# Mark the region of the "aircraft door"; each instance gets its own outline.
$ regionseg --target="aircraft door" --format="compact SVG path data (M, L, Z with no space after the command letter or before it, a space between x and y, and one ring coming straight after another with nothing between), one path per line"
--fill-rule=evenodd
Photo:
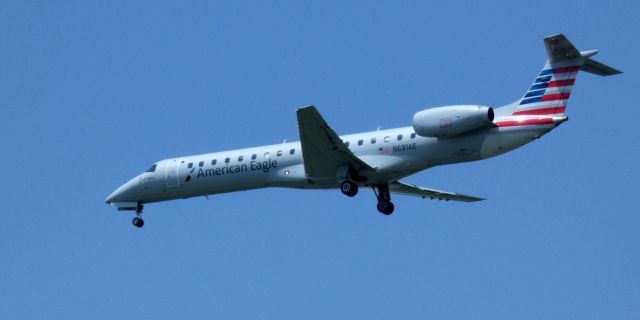
M167 163L166 168L166 179L167 187L178 187L179 183L178 176L178 160L174 159L172 159Z

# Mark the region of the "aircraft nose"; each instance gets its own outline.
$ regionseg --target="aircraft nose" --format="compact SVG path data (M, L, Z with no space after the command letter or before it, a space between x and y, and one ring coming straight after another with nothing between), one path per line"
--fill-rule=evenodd
M105 200L106 205L107 204L110 204L119 200L124 192L123 191L123 187L126 185L123 185L117 189L110 194Z
M116 190L110 194L105 200L106 205L107 204L111 204L117 197L119 193L118 190Z
M105 203L110 204L113 202L120 202L133 201L137 199L133 199L135 186L135 180L137 179L132 179L118 188L114 191L105 199Z

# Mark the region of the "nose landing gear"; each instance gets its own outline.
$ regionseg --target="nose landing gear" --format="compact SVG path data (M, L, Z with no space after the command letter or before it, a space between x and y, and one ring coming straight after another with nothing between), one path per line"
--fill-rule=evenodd
M136 217L133 218L132 223L135 227L140 228L142 228L144 225L144 221L141 217L141 214L143 209L143 205L140 203L138 203L136 210Z
M132 221L132 223L135 227L140 228L144 226L144 221L143 219L138 217L134 217Z

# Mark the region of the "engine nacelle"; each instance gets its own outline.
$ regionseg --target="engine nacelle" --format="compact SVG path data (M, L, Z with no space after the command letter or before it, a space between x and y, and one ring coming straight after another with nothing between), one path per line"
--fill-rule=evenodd
M491 125L494 118L494 112L491 107L475 105L455 105L453 106L446 106L427 109L416 113L413 117L412 123L415 131L418 135L425 137L439 137L454 136L482 127Z

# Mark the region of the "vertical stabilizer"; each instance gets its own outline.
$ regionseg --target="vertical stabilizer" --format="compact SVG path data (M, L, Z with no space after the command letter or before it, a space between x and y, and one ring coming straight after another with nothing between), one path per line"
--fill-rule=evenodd
M593 60L589 58L598 53L594 50L579 52L563 34L545 38L544 42L548 57L547 61L543 69L523 96L516 104L513 115L547 115L564 114L579 70L600 75L614 75L622 72Z
M544 115L563 114L564 112L579 70L585 59L581 54L568 40L563 34L545 38L544 42L548 57L544 67L525 94L520 100L512 115Z

